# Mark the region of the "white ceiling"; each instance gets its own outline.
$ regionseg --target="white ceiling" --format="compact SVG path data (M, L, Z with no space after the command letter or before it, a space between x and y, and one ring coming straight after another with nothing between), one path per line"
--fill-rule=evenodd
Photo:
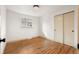
M5 7L7 7L7 9L21 13L33 16L40 16L50 13L56 12L57 10L61 10L63 8L72 7L74 6L62 5L38 5L40 6L38 10L35 10L33 7L33 5L10 5Z

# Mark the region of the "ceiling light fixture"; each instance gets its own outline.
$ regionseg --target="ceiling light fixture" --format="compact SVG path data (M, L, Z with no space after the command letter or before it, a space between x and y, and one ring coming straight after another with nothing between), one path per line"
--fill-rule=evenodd
M35 9L39 9L39 5L33 5L34 10Z

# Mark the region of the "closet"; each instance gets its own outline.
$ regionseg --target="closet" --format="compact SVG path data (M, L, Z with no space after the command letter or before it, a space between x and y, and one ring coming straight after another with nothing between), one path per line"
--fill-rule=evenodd
M54 18L54 38L56 42L62 43L68 45L73 46L74 42L74 11L70 11L72 12L63 13L65 14L56 15Z

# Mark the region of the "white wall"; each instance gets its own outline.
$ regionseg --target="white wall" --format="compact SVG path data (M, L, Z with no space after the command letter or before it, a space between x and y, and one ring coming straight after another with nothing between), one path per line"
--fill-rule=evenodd
M1 39L6 38L6 10L5 6L0 6L0 10L1 8L0 13L0 17L1 15L0 20L0 37ZM3 43L5 42L1 42L0 45L0 53L3 53L6 43L7 42Z
M53 32L54 28L54 22L52 14L46 14L48 15L43 15L45 16L41 17L42 27L42 36L46 37L47 39L54 40L54 30Z
M77 14L76 10L77 12L76 7L77 6L68 6L60 9L57 9L59 10L55 12L47 15L45 15L42 17L41 18L42 22L41 20L42 24L42 30L43 36L51 40L54 40L54 16L57 15L61 14L74 10L75 13L73 14L75 15L74 20L74 32L75 30L74 35L74 47L77 48L77 43L78 39L77 41L78 37L78 26L77 28L78 24L78 19L76 18L78 18L76 14Z
M13 11L7 10L7 41L9 42L10 41L14 41L22 39L29 39L40 35L39 32L39 28L40 28L39 24L40 22L40 18L38 17L31 16L18 13ZM32 28L21 28L21 18L22 18L25 17L32 19Z

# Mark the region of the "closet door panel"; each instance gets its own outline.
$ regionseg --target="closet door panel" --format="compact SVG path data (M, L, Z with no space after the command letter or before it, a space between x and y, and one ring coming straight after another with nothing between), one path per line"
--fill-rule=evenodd
M55 36L53 37L55 37L55 41L61 43L63 43L63 15L57 15L56 17L55 15L54 24L55 22L54 26L55 24L54 29L55 27L54 31L56 32L54 32Z
M73 46L73 42L74 34L74 12L70 12L65 14L64 15L64 44L71 45L69 46Z

